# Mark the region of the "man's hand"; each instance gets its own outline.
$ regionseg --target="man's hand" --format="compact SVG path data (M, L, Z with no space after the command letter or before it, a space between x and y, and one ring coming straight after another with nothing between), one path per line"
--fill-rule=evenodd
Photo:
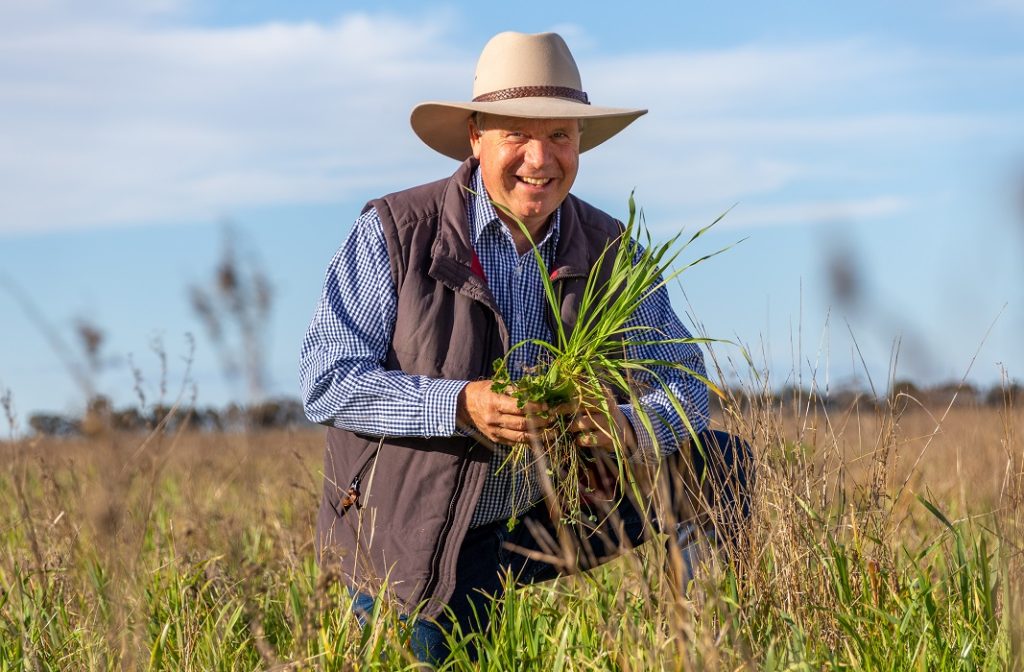
M547 404L528 403L521 409L516 399L508 395L491 392L491 381L483 380L469 383L460 393L457 403L457 424L462 427L471 427L494 443L509 445L537 440L542 440L544 432L552 427L555 415L548 412Z
M632 454L637 446L636 436L631 423L622 412L610 390L604 388L604 401L610 413L604 413L601 400L589 399L576 400L556 407L552 412L573 417L567 429L575 435L576 444L582 448L603 451L613 451L616 443L628 454Z

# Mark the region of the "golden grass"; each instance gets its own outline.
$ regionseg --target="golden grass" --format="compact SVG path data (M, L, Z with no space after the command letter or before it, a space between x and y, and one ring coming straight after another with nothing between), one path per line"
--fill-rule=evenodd
M341 598L313 568L312 537L319 498L322 429L234 434L106 434L86 440L29 439L0 444L0 546L0 572L9 609L16 603L29 617L5 621L5 635L24 639L15 649L38 669L204 666L231 652L231 667L269 667L284 658L332 669L343 669L369 654L333 607ZM700 602L687 602L684 611L642 612L643 617L683 619L654 627L649 650L636 660L676 660L701 667L758 669L789 656L812 658L823 645L842 647L851 636L840 616L843 602L829 582L833 567L822 560L822 545L841 542L876 608L910 599L906 554L946 533L943 523L919 502L922 496L955 522L973 520L996 543L1000 617L1018 624L1024 579L1022 494L1024 411L1012 409L964 408L925 410L911 404L827 413L812 404L794 412L757 404L755 410L721 417L719 421L754 441L759 474L746 556L736 558L740 572L733 599L740 603L722 611L723 594L708 588L710 623L701 616ZM776 613L791 619L793 631L811 640L806 650L782 654L774 648L785 629L757 638L759 618L777 629ZM998 633L992 661L1020 661L1020 625ZM325 632L345 639L334 667ZM638 646L619 631L601 636L619 646ZM940 564L925 568L940 580ZM722 614L734 613L736 621L721 622ZM381 641L397 641L385 632Z

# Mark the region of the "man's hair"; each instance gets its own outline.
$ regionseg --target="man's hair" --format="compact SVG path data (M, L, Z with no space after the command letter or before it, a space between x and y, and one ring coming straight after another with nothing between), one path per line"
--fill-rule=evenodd
M489 124L490 118L498 115L477 111L478 112L473 112L470 118L477 131L482 132L490 128ZM579 132L583 134L585 127L584 119L577 119Z

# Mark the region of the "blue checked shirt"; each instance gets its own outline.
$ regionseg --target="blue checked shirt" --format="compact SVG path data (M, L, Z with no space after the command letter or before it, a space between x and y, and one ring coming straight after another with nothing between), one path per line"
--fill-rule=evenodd
M358 218L350 234L329 264L323 292L302 346L300 375L306 414L313 421L372 435L439 437L461 435L455 424L457 397L468 381L446 380L385 370L383 365L397 315L397 300L382 225L372 208ZM532 251L519 256L511 235L488 199L479 168L473 178L472 192L465 195L466 211L475 251L514 344L532 338L550 341L552 337L544 316L546 307L539 270ZM491 455L489 472L470 526L479 526L520 512L541 499L540 486L531 467L516 469L504 464L508 449L501 447ZM649 436L634 418L634 409L627 404L621 407L637 434L641 456L675 451L678 438L689 434L661 386L653 383L640 399L655 427L655 437ZM706 385L697 378L672 369L659 372L698 433L707 425L708 401ZM655 326L663 338L686 338L691 336L672 310L666 289L662 288L645 301L631 320L631 325ZM636 358L676 361L703 375L703 357L695 344L679 345L638 346L629 354ZM539 347L528 344L512 353L509 370L515 381L543 355ZM547 234L537 246L547 266L552 267L560 229L560 210L556 212Z

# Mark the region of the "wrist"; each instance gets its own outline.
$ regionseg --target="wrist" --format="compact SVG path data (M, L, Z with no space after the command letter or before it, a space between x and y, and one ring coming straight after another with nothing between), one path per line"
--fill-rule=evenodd
M467 382L462 388L457 396L456 405L456 423L458 427L475 431L479 428L474 420L474 415L472 406L482 386L489 391L491 382L488 380Z
M624 437L624 444L626 448L628 459L632 462L648 462L655 458L656 453L654 440L651 435L636 414L637 410L630 404L620 404L618 408L626 420L625 425L628 429L623 428L624 433L628 431L629 437Z

